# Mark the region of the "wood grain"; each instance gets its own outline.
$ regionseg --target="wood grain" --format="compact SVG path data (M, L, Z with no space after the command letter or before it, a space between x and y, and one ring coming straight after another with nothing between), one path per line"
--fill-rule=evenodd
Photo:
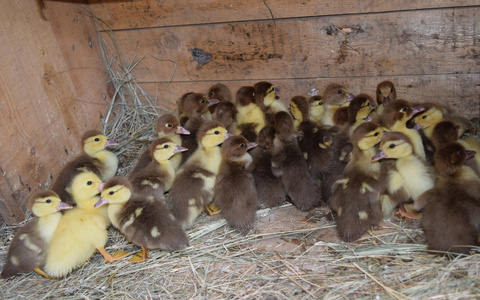
M162 27L182 26L186 25L252 21L261 20L282 19L317 16L326 16L400 11L480 5L479 0L439 0L407 1L387 0L383 1L369 0L364 1L350 0L337 1L333 0L325 1L317 0L313 1L307 0L298 1L286 0L267 0L223 1L201 0L193 2L188 0L164 0L160 1L150 0L122 1L88 0L92 12L105 21L114 30Z

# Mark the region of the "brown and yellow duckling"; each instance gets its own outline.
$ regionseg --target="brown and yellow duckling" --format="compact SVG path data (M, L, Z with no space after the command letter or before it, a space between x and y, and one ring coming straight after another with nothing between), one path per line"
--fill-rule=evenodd
M380 172L380 162L370 162L376 151L375 147L381 140L384 129L379 124L371 122L367 122L360 125L353 131L352 138L353 149L351 159L345 168L343 173L337 180L334 185L332 193L332 197L329 203L331 208L337 213L337 231L339 236L343 241L350 242L354 241L361 237L370 227L378 224L383 219L383 215L380 200L380 195L382 191L382 187L379 180Z
M207 90L206 94L210 101L214 99L219 101L219 103L224 102L231 102L233 101L232 94L230 90L226 85L221 83L217 83L212 86ZM217 104L210 105L208 109L211 115L213 116L218 105L218 102Z
M469 254L473 245L478 247L478 237L480 233L480 181L473 172L464 166L464 162L475 155L475 152L466 150L460 143L447 143L439 146L435 153L435 163L439 178L434 187L421 195L417 201L419 208L423 208L422 226L425 231L428 246L430 251L436 251Z
M163 194L154 198L150 198L143 193L136 193L135 189L127 178L117 176L108 181L104 186L101 195L101 197L95 205L96 208L108 203L108 216L113 225L125 236L127 240L142 248L142 252L135 255L130 261L135 263L139 262L143 262L150 257L147 249L159 249L171 251L185 249L188 245L188 238L181 226L165 206Z
M255 142L249 142L242 136L237 135L227 139L221 146L222 160L216 180L214 193L215 195L215 202L223 216L231 227L243 233L246 232L252 228L255 220L255 214L257 207L257 191L255 185L255 180L249 169L253 159L247 151L257 146Z
M265 115L266 125L273 125L274 121L274 115L278 112L283 111L287 111L287 109L277 98L277 89L272 83L263 81L262 82L258 82L254 85L255 93L256 103L261 109Z
M415 154L413 146L409 138L405 134L398 132L384 132L379 150L376 155L372 158L372 162L384 159L394 159L394 162L387 164L382 164L382 173L381 177L385 180L384 185L386 188L386 192L390 197L399 207L399 213L403 216L409 218L419 218L414 215L406 212L403 205L410 200L414 201L414 209L419 210L415 203L416 199L424 192L430 189L434 186L435 176L434 170Z
M198 133L198 140L199 146L197 149L179 170L175 178L169 193L169 206L171 211L174 216L180 223L184 229L189 228L207 205L209 205L213 200L215 182L219 169L222 157L220 147L225 139L231 136L222 124L214 121L204 123Z
M74 177L78 174L86 170L90 170L99 176L101 180L107 180L115 176L118 166L118 158L114 153L106 149L107 147L117 145L118 143L107 138L101 131L91 130L85 133L82 137L82 153L75 158L62 169L58 175L52 186L52 190L56 192L63 201L69 204L74 204L71 193L71 184Z
M41 190L32 194L29 198L28 203L28 207L35 217L25 225L19 229L10 244L4 266L0 277L3 279L11 277L21 273L25 273L34 271L46 278L51 278L41 268L45 262L47 246L50 241L57 226L62 216L61 210L73 208L72 206L61 201L57 194L51 190Z
M348 106L351 100L353 100L354 96L348 92L348 91L344 85L333 83L326 87L322 97L323 102L325 107L323 113L321 117L321 124L328 126L334 126L333 118L335 111L339 108L344 106Z
M317 125L323 126L322 121L321 121L323 113L325 109L325 107L323 99L321 95L316 95L308 98L309 109L310 115L310 120L313 122Z
M257 136L262 128L266 125L266 121L265 116L261 108L257 105L256 101L255 92L255 88L251 86L243 86L237 91L235 99L235 105L237 109L237 122L235 130L235 134L244 136L247 140L252 141L256 141Z
M276 131L276 135L274 141L274 151L272 159L272 168L273 174L281 178L285 192L295 206L300 210L307 211L321 204L322 201L320 191L320 186L314 179L309 171L307 163L299 147L297 139L294 130L293 120L289 113L281 111L275 114L275 122L274 126Z

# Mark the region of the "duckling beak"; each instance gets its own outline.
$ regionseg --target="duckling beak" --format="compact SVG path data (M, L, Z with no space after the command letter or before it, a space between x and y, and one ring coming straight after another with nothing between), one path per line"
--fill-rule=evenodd
M383 102L384 107L387 103L388 104L391 100L391 98L389 97L384 97Z
M348 96L346 100L348 102L352 101L353 100L355 96L353 94L349 93L346 95Z
M113 140L111 140L107 139L105 146L106 147L119 145L119 143Z
M57 212L58 211L66 209L70 209L74 207L72 206L71 205L61 201L57 204L59 205L56 207Z
M217 99L210 99L208 100L209 102L208 107L213 106L211 105L217 104L221 101Z
M175 146L174 154L175 153L183 152L188 150L188 148L176 145Z
M419 130L423 129L424 127L424 126L418 123L415 123L414 128L414 129L418 131Z
M371 161L374 162L384 158L387 158L387 155L382 151L384 150L380 150L376 155L372 157Z
M465 160L467 160L474 157L476 154L476 152L471 150L465 150L466 154L466 156Z
M413 107L413 111L412 115L414 115L425 110L425 108L420 106L416 107Z
M258 144L255 142L248 142L247 145L247 150L249 150L257 146Z
M99 181L99 186L98 191L101 192L102 191L105 184L106 183L100 182Z
M189 135L190 133L191 132L186 129L180 126L178 126L176 132L176 134L180 134Z
M225 140L235 135L227 132L226 133L224 139Z
M94 208L97 208L104 205L109 203L105 198L101 197L100 198L96 203L94 206Z
M366 116L368 117L364 118L365 121L373 121L373 118L370 116Z

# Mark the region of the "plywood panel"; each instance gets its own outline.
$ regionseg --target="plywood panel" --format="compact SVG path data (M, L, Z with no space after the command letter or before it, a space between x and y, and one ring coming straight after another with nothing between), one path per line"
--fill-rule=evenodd
M287 105L290 98L296 95L312 95L321 94L327 85L334 82L344 84L353 94L366 93L374 96L377 84L384 80L391 80L396 85L398 97L417 103L431 102L443 105L458 113L462 113L469 118L480 116L480 102L479 98L480 82L477 74L472 75L414 76L378 77L334 78L301 79L293 80L289 79L271 80L274 85L280 88L280 100ZM206 92L208 88L217 82L196 81L187 83L183 82L173 83L167 86L160 84L144 84L140 85L151 95L157 95L156 99L158 106L176 111L177 106L175 101L184 93L189 91ZM239 80L237 81L223 81L231 90L234 94L243 85L253 85L256 81ZM170 102L164 102L167 94L172 95Z
M193 2L189 0L165 0L161 1L149 0L121 1L89 0L90 7L94 13L106 22L113 30L179 26L182 25L203 24L260 20L294 18L302 17L339 15L382 12L401 11L431 8L459 7L464 6L480 5L480 0L438 0L408 1L388 0L382 1L370 0L364 1L350 0L334 1L336 0L325 1L317 0L313 1L271 0L266 1L256 0L237 1L203 0Z
M0 11L0 30L0 93L2 100L0 107L3 120L0 128L1 140L0 165L3 175L0 181L1 194L0 211L5 221L9 223L21 221L24 217L21 207L25 208L25 201L31 190L47 186L52 180L62 165L79 152L79 136L87 129L100 127L100 112L105 109L105 104L95 105L83 101L99 101L89 92L77 91L78 85L74 83L81 78L74 79L69 70L75 67L82 67L86 64L77 65L73 56L64 56L57 41L62 34L56 36L49 18L53 18L58 11L53 10L40 11L30 0L11 2ZM77 4L59 3L63 6L62 13L69 13L72 17L77 14L75 9L79 8ZM101 86L105 74L88 73L86 77L96 80L96 85ZM62 25L70 26L76 21L72 20ZM81 27L86 32L93 28ZM100 53L89 53L91 57ZM97 91L97 87L90 90Z
M375 78L375 85L384 78L398 77L411 78L423 84L427 81L430 88L423 92L426 98L451 103L461 101L474 101L463 106L474 106L472 113L478 113L478 87L480 80L475 76L460 77L480 73L478 52L480 24L474 21L480 15L480 7L470 8L456 8L345 16L325 17L277 21L275 26L269 22L255 22L122 31L114 32L125 61L144 57L132 72L138 81L162 87L173 75L174 65L168 58L178 63L171 86L192 86L191 82L214 82L218 81L237 82L267 80L289 83L336 80L343 82L365 82L365 78ZM173 93L160 93L161 99L168 103L174 103L183 91L174 87ZM465 83L454 80L450 83L451 78L473 78ZM434 88L435 83L442 85L440 89Z

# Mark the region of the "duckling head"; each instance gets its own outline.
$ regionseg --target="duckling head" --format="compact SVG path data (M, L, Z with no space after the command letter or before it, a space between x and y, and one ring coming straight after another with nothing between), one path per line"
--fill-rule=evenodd
M353 131L351 139L353 145L356 145L359 149L364 150L370 149L381 141L384 130L379 124L372 122L365 122L359 126Z
M386 105L389 101L396 100L396 91L395 87L393 83L389 81L384 81L380 83L379 83L377 87L376 93L377 97L377 103L378 105L382 104Z
M248 150L253 148L257 146L257 143L253 142L248 142L243 136L239 135L235 135L225 140L221 147L222 156L225 160L234 161L240 160L245 154Z
M315 119L318 120L320 119L325 109L324 102L322 96L318 95L316 95L309 98L308 101L310 108L310 116Z
M207 111L208 107L219 102L219 100L215 99L209 100L205 95L201 93L196 93L190 92L183 95L180 100L180 109L187 117L192 118L196 118L201 117L201 115Z
M323 95L323 99L327 105L338 106L348 106L350 101L352 101L354 97L352 94L348 93L348 91L344 85L333 83L327 86L325 90Z
M115 145L119 143L108 139L102 132L95 130L89 130L83 135L82 140L82 146L85 152L90 156L95 157L98 152L103 150L107 147Z
M89 171L85 171L80 173L76 175L72 181L71 188L72 196L74 200L78 207L92 208L95 203L98 199L94 199L100 192L103 186L103 183L97 175L93 172Z
M187 148L176 145L175 143L168 138L158 138L151 144L150 149L150 153L153 158L158 162L165 161L171 158L174 154L188 150Z
M273 146L273 142L275 138L276 132L274 127L270 125L263 127L260 131L257 137L257 143L260 148L264 149L268 149L272 147Z
M460 125L457 125L451 121L445 120L444 121L438 122L433 129L431 138L433 143L437 147L443 144L452 143L458 141L459 135Z
M220 101L220 102L225 101L231 102L232 100L232 95L230 90L226 85L219 83L217 83L209 88L206 93L208 98L211 99L216 99Z
M348 123L353 124L356 122L363 120L369 120L368 117L370 113L375 107L374 102L372 97L366 94L360 94L355 97L350 103L348 107Z
M308 120L310 115L310 107L306 97L302 96L295 96L290 100L289 105L289 110L295 120L297 120L301 122L305 120Z
M424 111L414 117L415 124L414 128L418 130L428 128L435 125L443 119L443 115L442 111L432 104L426 104L428 105L424 105Z
M237 91L235 99L235 105L242 107L245 107L253 103L256 103L255 88L251 86L243 86Z
M200 128L198 134L198 140L201 145L206 148L214 147L220 145L226 139L232 135L228 133L224 126L219 122L215 121L211 121L203 124Z
M160 137L170 137L175 135L176 134L183 134L187 135L191 133L180 125L179 118L172 114L164 114L158 118L156 124L155 129L159 136Z
M42 217L50 215L61 210L67 209L71 209L73 207L66 203L61 201L61 200L57 194L51 190L41 190L36 192L31 195L28 201L28 206L30 210L34 215L38 217Z
M411 155L413 152L413 147L409 138L405 135L401 133L397 132L384 132L381 142L379 150L380 150L372 159L372 161L377 161L381 159L397 159L405 157Z
M264 109L271 105L276 98L276 90L272 83L266 82L259 82L254 85L255 90L256 102L262 109Z
M236 118L236 109L233 103L227 101L223 101L218 104L215 111L215 118L214 116L215 121L217 121L221 123L226 127L230 126L231 125L235 122Z
M96 203L94 207L96 208L106 204L114 204L123 203L127 202L130 198L132 194L132 186L128 179L120 176L116 176L111 179L105 183L102 190L100 199Z
M420 112L424 111L424 107L413 107L408 101L404 100L395 100L397 101L392 101L385 105L384 112L383 114L385 115L387 124L390 127L396 123L404 125L411 117Z
M475 156L476 152L474 151L466 150L460 143L455 142L442 145L436 150L434 155L435 167L438 173L442 175L452 175L458 171L463 165L465 161Z
M293 120L290 114L284 111L280 111L275 114L274 119L274 125L277 135L282 136L289 136L293 134L294 132L294 127Z

